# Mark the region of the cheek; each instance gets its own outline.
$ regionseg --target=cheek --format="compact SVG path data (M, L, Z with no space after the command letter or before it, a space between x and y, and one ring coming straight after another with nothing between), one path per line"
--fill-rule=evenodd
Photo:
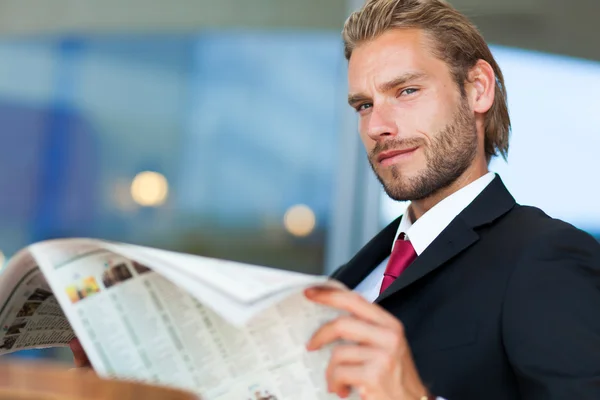
M367 114L363 115L359 115L358 118L358 125L361 136L367 136L369 124L370 114Z
M363 117L359 119L359 122L358 126L360 138L368 152L369 151L374 147L376 143L368 134L368 125L367 118Z
M410 105L410 110L406 110L402 123L404 127L419 136L425 136L429 138L446 125L445 124L448 118L448 109L445 105L450 103L445 102L437 93L433 92L429 92Z

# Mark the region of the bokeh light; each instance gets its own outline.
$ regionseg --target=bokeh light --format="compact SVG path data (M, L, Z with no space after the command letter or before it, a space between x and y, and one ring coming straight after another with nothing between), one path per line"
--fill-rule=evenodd
M287 231L291 234L298 237L304 237L309 235L314 231L316 224L316 216L312 209L305 205L295 205L288 209L284 216L284 225Z
M145 171L137 174L131 185L131 196L135 202L142 206L151 207L157 207L165 203L168 196L168 182L164 175L156 172L149 171Z

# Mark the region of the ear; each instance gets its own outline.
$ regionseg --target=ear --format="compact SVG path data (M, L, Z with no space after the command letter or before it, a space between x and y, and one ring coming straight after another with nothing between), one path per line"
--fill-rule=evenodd
M470 70L468 74L466 87L465 88L473 111L480 114L485 114L491 107L494 101L495 95L495 82L496 84L495 74L490 64L483 60L478 60L476 64Z

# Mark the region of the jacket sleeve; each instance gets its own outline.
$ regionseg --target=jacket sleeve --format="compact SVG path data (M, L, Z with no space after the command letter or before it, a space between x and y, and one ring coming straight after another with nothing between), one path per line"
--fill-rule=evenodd
M333 279L338 279L339 276L341 271L347 266L345 265L341 265L343 266L338 267L334 272L329 275L330 278Z
M508 284L502 312L502 330L505 349L517 379L522 398L530 400L579 399L600 399L600 244L586 233L566 225L537 239L522 254Z

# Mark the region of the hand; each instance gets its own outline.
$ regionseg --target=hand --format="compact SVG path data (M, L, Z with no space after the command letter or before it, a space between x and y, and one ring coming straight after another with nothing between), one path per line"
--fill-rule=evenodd
M333 347L332 355L326 374L328 390L343 398L348 396L352 388L356 389L363 400L418 400L427 395L427 390L421 380L413 360L411 352L403 332L403 326L399 320L379 306L371 303L358 294L347 290L324 288L312 288L306 290L305 295L309 300L350 313L324 325L316 332L307 344L307 350L313 351L339 340L347 342Z
M93 370L90 362L79 340L75 337L69 344L71 351L73 352L75 368L74 370L81 371L89 371Z

